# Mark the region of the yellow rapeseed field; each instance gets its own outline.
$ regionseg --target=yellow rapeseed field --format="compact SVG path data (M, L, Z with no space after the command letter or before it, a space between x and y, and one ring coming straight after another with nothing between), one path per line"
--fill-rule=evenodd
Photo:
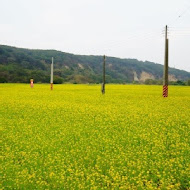
M50 85L44 84L35 84L33 89L27 84L0 84L0 122L2 138L1 149L1 189L8 189L120 189L190 189L190 87L185 87L169 86L169 98L162 98L162 86L126 85L106 85L106 94L102 95L100 91L100 85L54 85L54 90L50 91Z

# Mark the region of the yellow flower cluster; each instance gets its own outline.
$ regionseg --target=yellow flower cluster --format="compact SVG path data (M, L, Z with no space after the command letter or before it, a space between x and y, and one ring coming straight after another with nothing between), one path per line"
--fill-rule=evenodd
M173 86L169 88L169 98L162 98L162 86L126 85L106 85L106 93L102 96L99 85L54 85L54 90L50 91L50 86L46 84L35 84L33 88L25 84L0 84L0 124L2 133L1 180L1 189L164 189L168 190L173 189L190 189L190 101L190 88Z

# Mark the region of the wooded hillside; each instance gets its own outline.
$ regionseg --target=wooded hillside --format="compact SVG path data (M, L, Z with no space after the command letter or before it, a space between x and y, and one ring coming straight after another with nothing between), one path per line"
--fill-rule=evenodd
M102 83L102 68L103 56L94 56L76 55L62 52L54 50L33 50L0 45L0 82L15 82L28 83L31 77L36 82L49 83L50 79L50 71L51 57L54 57L54 82L57 83ZM143 83L149 79L154 80L159 80L161 81L163 73L163 66L161 65L146 61L146 62L139 61L135 59L122 59L111 57L106 57L106 83L128 83L137 82ZM173 81L181 80L184 81L188 80L190 77L190 73L188 72L172 68L169 68L169 79Z

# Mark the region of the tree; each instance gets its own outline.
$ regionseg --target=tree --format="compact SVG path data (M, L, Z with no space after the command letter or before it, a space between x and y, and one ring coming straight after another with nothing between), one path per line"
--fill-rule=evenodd
M150 85L156 84L156 81L152 79L146 79L145 82L145 84Z
M190 86L190 79L187 81L187 85Z
M185 85L185 82L178 80L176 83L176 85Z

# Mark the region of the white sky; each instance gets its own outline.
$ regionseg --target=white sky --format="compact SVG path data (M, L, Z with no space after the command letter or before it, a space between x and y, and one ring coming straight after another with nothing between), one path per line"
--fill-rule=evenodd
M0 44L26 48L39 49L53 49L60 50L64 52L87 55L101 55L105 54L109 56L124 58L133 58L144 61L146 60L158 63L163 64L164 60L164 36L162 33L166 24L169 24L169 66L190 71L190 0L0 0Z

